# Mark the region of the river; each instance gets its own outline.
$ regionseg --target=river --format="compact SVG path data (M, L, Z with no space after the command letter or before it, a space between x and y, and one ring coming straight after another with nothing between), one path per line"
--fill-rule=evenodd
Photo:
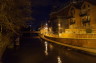
M96 63L96 57L91 55L85 54L87 53L82 53L79 51L73 50L69 48L59 45L49 42L40 38L37 38L31 34L31 36L25 36L20 39L20 45L15 48L7 48L2 58L3 63Z

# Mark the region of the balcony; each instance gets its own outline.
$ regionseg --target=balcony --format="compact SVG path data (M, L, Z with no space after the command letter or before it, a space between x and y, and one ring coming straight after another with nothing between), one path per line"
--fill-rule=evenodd
M75 24L75 22L70 22L70 26L71 25Z
M83 23L89 23L91 21L89 20L82 20Z
M88 12L80 12L80 15L81 17L89 15L86 13Z

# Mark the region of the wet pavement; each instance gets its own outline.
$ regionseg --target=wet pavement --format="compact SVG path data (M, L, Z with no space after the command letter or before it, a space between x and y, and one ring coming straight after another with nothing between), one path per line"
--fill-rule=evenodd
M84 53L78 52L80 51L73 50L69 48L59 45L48 42L39 38L34 38L30 36L29 38L28 35L26 39L26 37L22 37L20 41L20 46L19 46L15 48L7 48L2 58L3 63L96 63L96 56L92 56Z

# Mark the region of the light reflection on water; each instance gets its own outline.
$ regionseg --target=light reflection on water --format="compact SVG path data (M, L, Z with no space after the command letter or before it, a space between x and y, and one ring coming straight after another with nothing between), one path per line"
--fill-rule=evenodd
M51 44L49 44L49 47L52 52L53 49L53 45Z
M49 42L45 41L45 54L47 57L48 53L48 43Z
M62 63L60 56L57 57L58 63Z
M59 45L51 43L47 41L45 41L43 42L44 46L44 52L47 58L49 58L51 60L50 62L50 63L86 63L84 62L89 63L96 63L96 59L95 61L96 57L91 57L93 56L88 55L78 52L75 51L69 48L63 47L62 45L62 47ZM85 61L86 58L87 61ZM53 62L51 62L51 61L55 61Z
M49 49L51 52L53 49L53 45L49 43L46 41L44 42L45 48L45 50L44 50L46 57L49 53Z
M9 49L7 50L4 56L7 56L2 60L6 63L96 63L96 56L92 56L82 52L82 53L77 50L76 50L66 47L50 42L46 41L41 39L41 42L40 40L29 38L31 39L23 39L21 43L21 47L20 45L21 48L18 50L14 50L14 53L12 48L11 50ZM4 61L7 60L9 61ZM9 53L10 52L12 53Z
M47 51L50 50L52 51L53 49L53 45L49 43L46 41L44 43L45 47L45 51L44 51L46 56L48 56L49 52ZM57 56L57 61L58 63L62 63L61 58L60 56ZM50 49L48 49L48 48L49 48Z

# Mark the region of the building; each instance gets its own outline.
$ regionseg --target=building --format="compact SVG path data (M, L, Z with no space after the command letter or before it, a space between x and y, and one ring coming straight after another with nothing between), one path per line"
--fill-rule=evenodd
M88 33L86 32L90 33L88 32L92 33L91 32L95 33L96 31L95 32L96 26L96 5L93 1L89 0L83 0L85 1L81 0L71 0L67 3L65 4L63 8L55 12L52 12L50 15L50 21L51 25L53 28L53 32L57 33L57 34L62 32L71 33ZM62 30L63 27L63 32Z
M63 8L55 12L52 12L50 15L50 20L49 25L51 28L52 30L50 31L54 33L50 35L52 36L48 35L43 35L47 38L61 43L70 45L79 47L84 48L89 48L86 50L90 49L94 49L95 51L96 47L96 10L95 12L96 8L96 4L95 6L96 3L94 1L96 0L86 0L82 1L78 0L71 0L67 3L66 4Z
M78 49L82 48L86 48L87 50L90 49L94 49L93 52L95 51L96 52L96 28L95 24L96 26L96 6L94 1L96 0L86 0L82 1L78 0L71 0L65 5L64 6L64 7L59 10L55 12L52 12L50 15L50 19L49 26L50 24L52 34L50 35L44 35L46 38L59 42L63 44L71 45L72 47L75 46L78 48L79 46L80 48Z
M91 27L93 30L96 26L95 27L96 23L96 4L92 2L86 1L84 1L81 7L80 14L82 25L83 27L88 28L86 27Z

